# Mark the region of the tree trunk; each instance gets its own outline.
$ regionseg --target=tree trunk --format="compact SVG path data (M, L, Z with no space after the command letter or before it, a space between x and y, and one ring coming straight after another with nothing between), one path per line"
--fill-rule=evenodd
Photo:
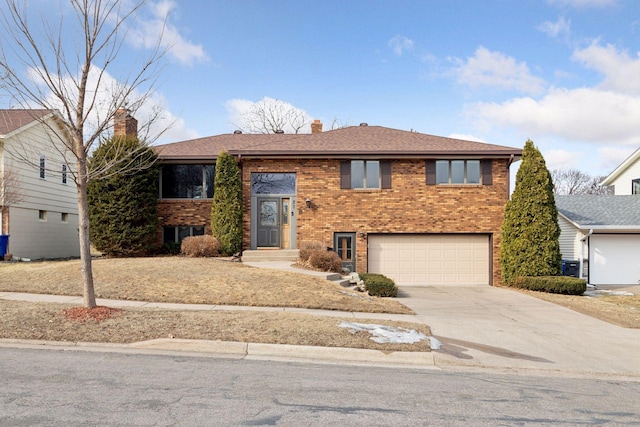
M96 306L92 268L89 230L90 226L89 221L89 215L87 191L88 182L87 175L87 167L86 160L78 159L78 180L77 184L78 200L79 241L80 245L81 270L83 282L83 291L84 305L88 308L92 308Z

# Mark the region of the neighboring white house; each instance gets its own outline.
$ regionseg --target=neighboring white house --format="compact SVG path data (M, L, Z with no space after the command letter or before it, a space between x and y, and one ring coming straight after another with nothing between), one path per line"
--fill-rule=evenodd
M640 196L630 195L619 196L613 195L555 195L558 212L558 220L561 231L560 240L560 248L563 260L575 260L580 262L580 277L585 278L590 285L640 285Z
M613 185L615 189L615 195L640 195L640 147L603 180L601 185L605 186L609 186Z
M57 112L49 110L11 110L0 110L0 186L5 184L5 193L18 194L18 201L3 207L0 217L0 234L9 235L9 243L7 252L15 257L35 259L79 257L78 215L76 186L70 172L72 156L65 156L68 152L56 135L67 135L62 121Z

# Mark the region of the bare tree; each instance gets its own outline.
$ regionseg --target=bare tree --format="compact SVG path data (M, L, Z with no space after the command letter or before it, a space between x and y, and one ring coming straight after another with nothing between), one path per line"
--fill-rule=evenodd
M244 132L258 134L266 134L282 132L293 133L302 133L303 130L308 129L311 122L311 118L307 112L292 105L284 101L266 97L256 103L244 103L244 109L236 112L235 122L234 125Z
M6 165L3 173L0 173L0 216L10 207L23 201L24 196L22 192L21 184L17 174L13 169ZM0 230L0 234L2 234L2 230Z
M136 15L145 4L145 0L124 1L116 0L68 0L73 12L71 18L62 10L55 16L42 14L32 23L26 0L5 0L1 18L3 30L0 36L0 83L13 102L24 108L41 108L59 111L64 124L64 132L42 120L48 128L52 148L71 154L70 163L75 165L69 171L78 188L79 236L84 303L89 309L96 306L90 251L87 187L89 180L109 171L112 165L89 169L88 161L91 150L109 131L119 110L125 108L134 113L152 95L164 51L161 47L161 34L147 57L126 64L117 60L126 37L134 24ZM114 70L121 80L111 77L109 70Z
M572 195L593 194L613 194L613 189L610 187L604 187L599 184L605 177L594 177L575 169L567 170L554 170L550 172L554 183L554 194Z

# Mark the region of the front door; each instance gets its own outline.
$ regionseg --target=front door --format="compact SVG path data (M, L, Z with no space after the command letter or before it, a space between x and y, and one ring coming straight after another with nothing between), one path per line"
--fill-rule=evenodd
M257 247L272 247L279 248L280 246L281 235L280 224L280 198L258 198L258 212L259 218L257 230L257 236L258 238Z
M342 267L349 270L351 272L356 272L356 266L355 233L334 233L334 249L338 254L342 262Z

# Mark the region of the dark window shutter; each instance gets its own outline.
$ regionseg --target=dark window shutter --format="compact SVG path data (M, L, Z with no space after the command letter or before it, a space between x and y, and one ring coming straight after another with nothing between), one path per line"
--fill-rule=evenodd
M435 185L436 183L436 161L434 160L426 160L426 184L429 185Z
M382 189L391 189L391 161L387 160L385 161L380 161L381 186Z
M488 159L486 160L482 160L481 162L482 184L483 185L492 185L492 160Z
M351 189L351 161L342 161L340 164L340 189Z

